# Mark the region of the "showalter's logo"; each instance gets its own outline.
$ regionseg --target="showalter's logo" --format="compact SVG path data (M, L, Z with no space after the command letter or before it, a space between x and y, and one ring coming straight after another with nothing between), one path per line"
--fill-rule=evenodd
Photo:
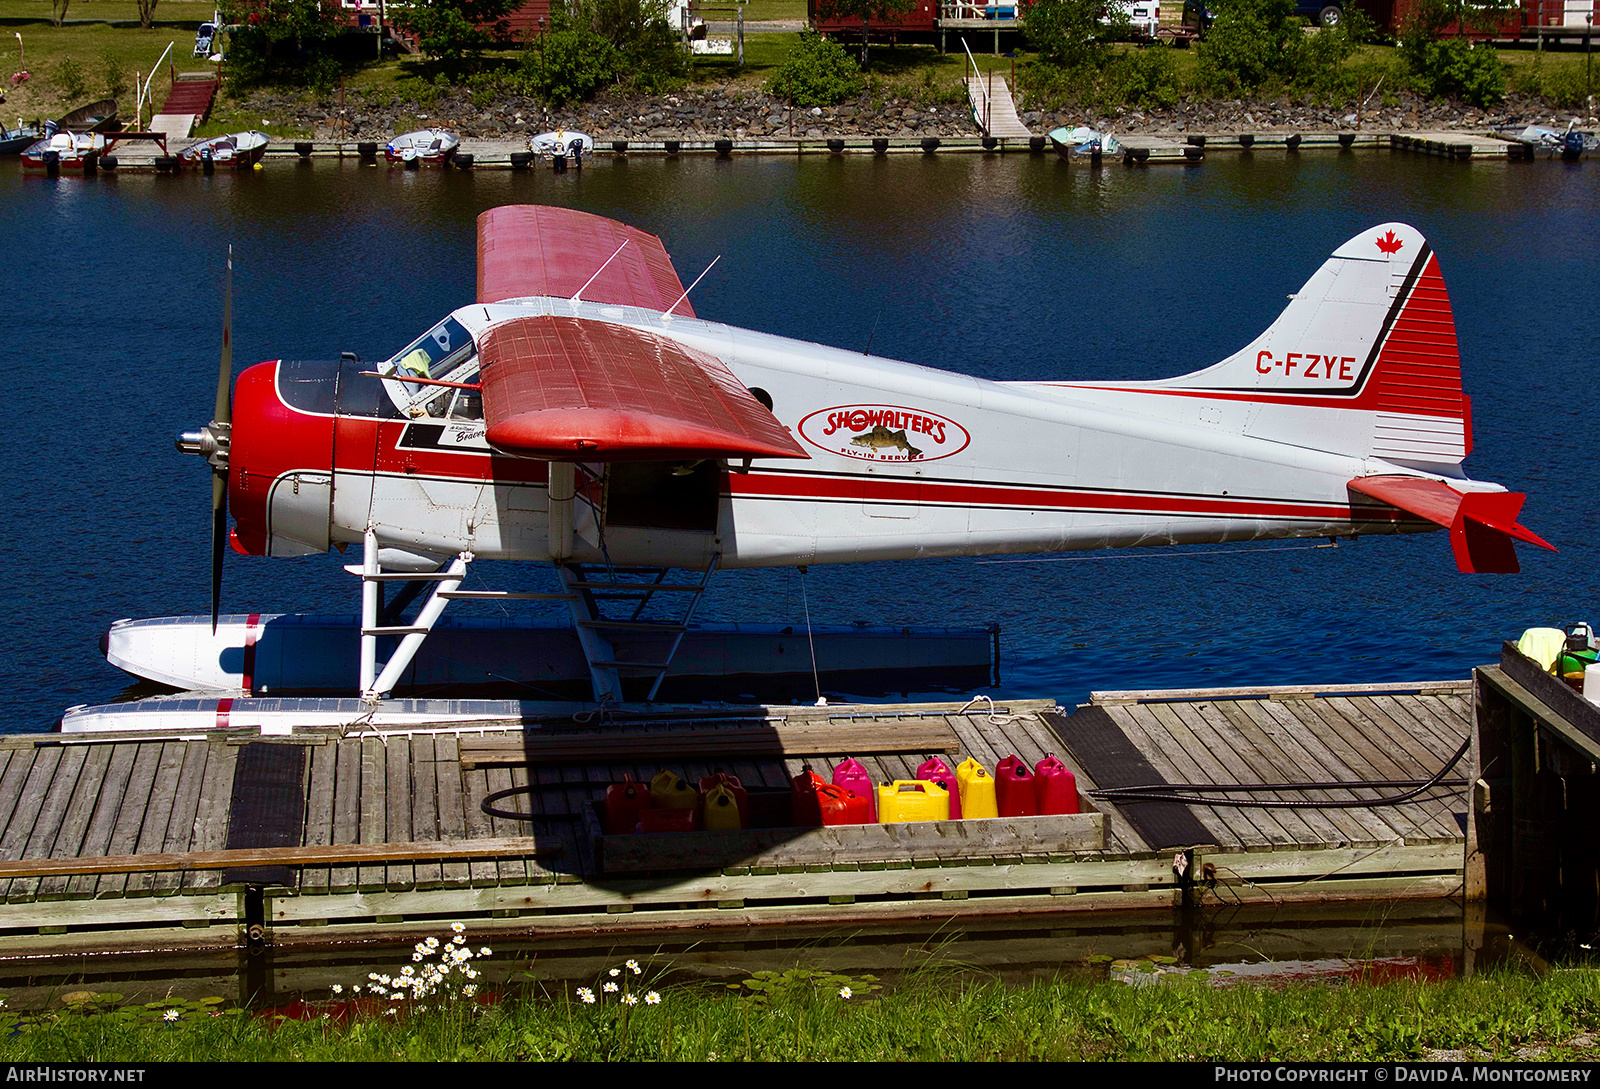
M800 435L812 445L829 452L863 460L884 462L931 461L958 453L970 443L970 436L966 429L951 419L921 409L884 405L849 405L820 410L805 417L799 424Z

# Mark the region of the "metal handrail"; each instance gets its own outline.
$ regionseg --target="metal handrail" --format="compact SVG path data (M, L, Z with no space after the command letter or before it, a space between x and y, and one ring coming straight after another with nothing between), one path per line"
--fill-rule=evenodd
M989 90L983 83L983 74L979 69L963 36L961 40L972 74L978 78L977 87L982 96L983 108L981 116L977 115L976 104L974 104L975 118L982 128L985 136L990 135L990 129L992 114L992 102ZM975 85L969 82L969 103L971 99L971 87Z
M149 100L149 91L155 75L163 62L171 52L176 43L171 42L151 70L149 76L140 87L138 83L136 73L136 110L135 127L137 128L142 125L143 110L145 105Z

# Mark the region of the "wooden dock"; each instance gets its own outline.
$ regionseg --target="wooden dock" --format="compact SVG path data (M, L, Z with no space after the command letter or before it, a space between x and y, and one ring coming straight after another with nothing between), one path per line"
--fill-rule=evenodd
M1561 151L1482 133L1461 132L1411 133L1345 131L1312 133L1225 133L1155 136L1138 133L1111 133L1122 147L1122 162L1129 167L1165 164L1197 165L1219 154L1295 154L1303 152L1380 151L1415 153L1457 160L1496 161L1562 158ZM1011 135L896 137L781 137L743 138L698 136L681 138L597 140L596 157L708 155L723 157L757 155L1045 154L1051 149L1047 137L1014 131ZM262 162L272 165L334 161L365 165L382 164L383 143L372 141L321 139L276 141L267 148ZM463 142L451 169L528 170L541 165L520 140L468 139ZM188 142L171 140L166 151L136 143L118 147L101 168L107 171L172 173L179 169L174 155Z
M1449 896L1462 886L1465 770L1399 804L1363 805L1436 775L1469 734L1470 681L1430 684L1107 693L1069 714L1052 702L752 708L715 712L629 711L600 723L569 714L528 718L519 731L490 726L342 736L331 729L271 738L217 734L159 738L37 735L0 737L0 931L13 951L215 945L247 932L280 945L424 932L443 919L531 934L662 931L680 927L829 924L1164 907L1213 899L1238 904ZM807 765L824 773L852 754L881 782L906 778L931 754L953 765L970 754L989 768L1011 752L1031 764L1054 751L1076 771L1086 815L782 831L603 837L592 806L610 782L671 767L692 780L718 769L734 772L753 791L780 791ZM1218 797L1309 803L1309 807L1264 810L1153 799L1240 783L1256 789Z

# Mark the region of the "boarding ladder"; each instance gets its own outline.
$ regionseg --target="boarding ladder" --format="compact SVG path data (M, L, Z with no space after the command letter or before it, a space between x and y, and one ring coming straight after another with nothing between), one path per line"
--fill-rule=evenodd
M685 635L720 557L715 556L695 581L668 581L671 567L564 564L558 568L573 617L575 629L590 670L595 697L598 702L621 702L623 676L650 678L646 701L654 700ZM617 643L626 640L631 657L619 658Z

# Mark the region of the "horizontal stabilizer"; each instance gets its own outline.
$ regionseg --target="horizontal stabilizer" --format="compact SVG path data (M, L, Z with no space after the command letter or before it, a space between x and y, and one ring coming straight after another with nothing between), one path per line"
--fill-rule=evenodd
M1520 570L1511 542L1515 538L1555 552L1555 547L1516 521L1527 496L1521 493L1498 491L1460 492L1439 480L1393 475L1357 478L1347 483L1350 489L1448 529L1459 570L1464 572L1515 573Z
M639 329L607 323L553 316L519 318L493 327L480 341L483 402L488 442L498 450L515 455L562 460L607 461L669 461L710 458L809 458L790 433L717 358Z

